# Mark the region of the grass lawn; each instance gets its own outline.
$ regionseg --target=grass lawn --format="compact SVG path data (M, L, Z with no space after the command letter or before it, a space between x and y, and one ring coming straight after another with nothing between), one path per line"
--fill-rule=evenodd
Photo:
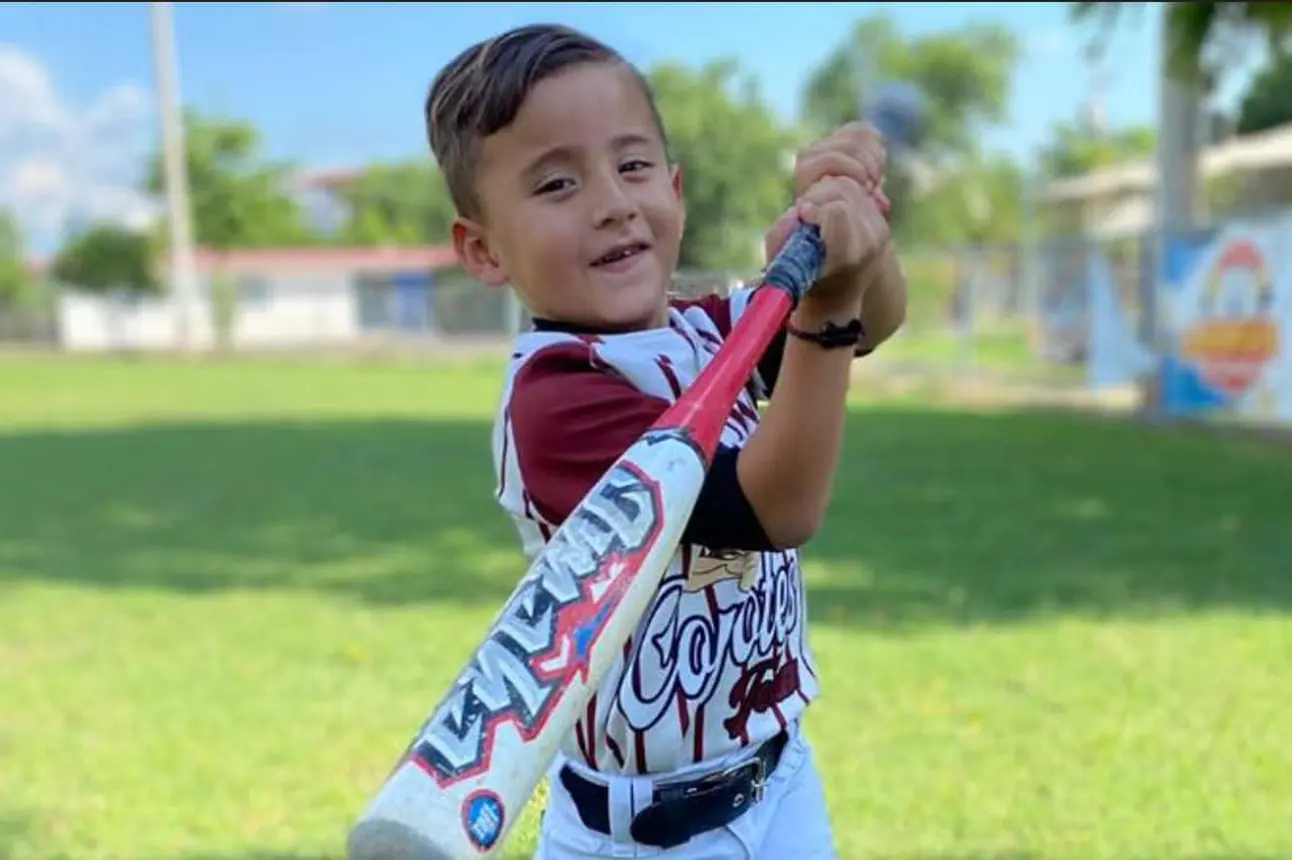
M92 362L0 362L0 860L319 860L340 857L345 830L490 620L521 570L512 530L492 501L487 428L499 381L490 366ZM910 402L858 401L827 530L808 548L809 606L825 694L809 718L845 860L980 860L1076 858L1243 860L1292 857L1292 456L1272 446L1037 413L958 413ZM531 808L504 857L527 858L537 817Z
M916 322L885 345L879 356L887 364L917 368L934 375L984 374L990 377L1009 378L1043 384L1074 386L1082 384L1085 374L1084 366L1047 361L1032 348L1026 328L1018 325L981 326L970 334L962 334L947 326Z

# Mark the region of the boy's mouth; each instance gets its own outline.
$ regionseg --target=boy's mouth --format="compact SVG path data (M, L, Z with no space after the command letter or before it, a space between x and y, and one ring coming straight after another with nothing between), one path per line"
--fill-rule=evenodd
M598 267L608 265L625 260L643 253L651 247L646 242L631 242L614 246L610 251L593 261L592 265Z

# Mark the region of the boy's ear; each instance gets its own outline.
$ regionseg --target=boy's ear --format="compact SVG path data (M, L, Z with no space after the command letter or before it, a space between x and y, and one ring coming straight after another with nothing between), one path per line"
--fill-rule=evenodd
M460 264L469 277L491 287L501 287L506 285L508 278L500 263L490 248L486 232L480 224L462 217L456 217L451 229L454 250Z

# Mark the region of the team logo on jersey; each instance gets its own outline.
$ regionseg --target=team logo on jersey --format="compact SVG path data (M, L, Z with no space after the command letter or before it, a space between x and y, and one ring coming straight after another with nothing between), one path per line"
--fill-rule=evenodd
M748 742L749 717L776 707L799 690L798 641L804 622L803 592L796 556L791 551L762 555L761 570L749 592L728 588L728 597L716 597L706 611L687 603L699 597L685 580L666 581L640 627L639 639L651 644L636 651L634 670L619 691L618 707L629 728L639 732L649 731L671 716L709 702L723 689L727 694L724 705L732 709L722 723L730 738Z
M528 572L463 673L423 727L407 755L443 787L479 774L490 767L495 731L505 723L512 723L522 738L531 740L544 726L561 694L579 676L586 680L591 649L662 527L662 498L658 483L628 462L609 472L570 519L556 532L539 561Z
M480 790L469 794L462 806L462 819L468 838L478 850L487 851L495 845L502 832L505 819L505 811L501 799L493 792L486 790Z
M750 592L757 581L760 571L760 554L756 552L734 551L719 551L700 549L692 560L686 581L686 590L692 592L700 591L718 582L725 580L736 580L740 591L744 593Z

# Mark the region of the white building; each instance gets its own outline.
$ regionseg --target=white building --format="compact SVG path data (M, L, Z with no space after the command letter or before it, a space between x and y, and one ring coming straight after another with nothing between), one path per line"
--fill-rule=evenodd
M223 327L225 344L234 349L271 349L357 345L369 339L435 335L439 329L437 311L441 303L440 279L456 271L456 260L451 247L416 248L290 248L198 252L199 298L192 325L194 342L203 347L217 343ZM144 297L87 293L64 285L58 304L58 339L62 349L75 352L172 349L178 343L175 307L169 295Z
M1130 161L1086 174L1052 182L1042 192L1042 201L1056 212L1063 213L1087 235L1108 238L1141 234L1153 226L1155 214L1156 162L1153 158ZM1286 206L1292 202L1292 124L1285 124L1262 132L1225 139L1204 148L1199 158L1200 181L1227 180L1230 185L1227 191L1247 211L1263 211Z

